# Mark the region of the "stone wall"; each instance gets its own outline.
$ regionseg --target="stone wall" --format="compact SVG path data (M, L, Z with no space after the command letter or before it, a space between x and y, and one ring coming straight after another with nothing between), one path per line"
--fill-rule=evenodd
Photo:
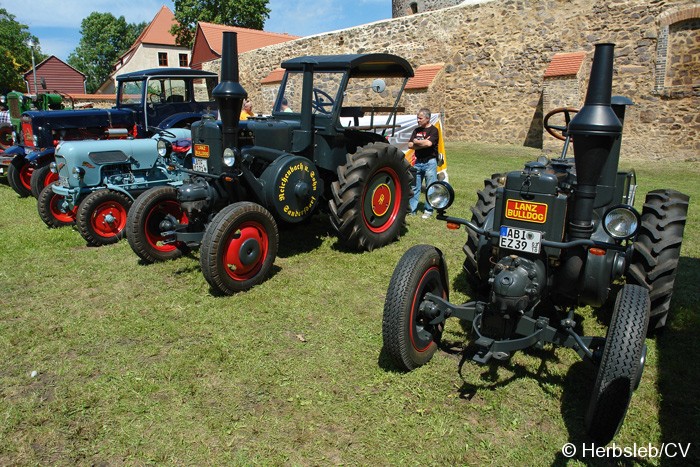
M669 12L681 12L683 22L695 16L696 0L613 0L601 2L586 0L497 0L478 4L465 3L440 10L401 17L335 32L307 37L240 54L241 83L250 95L258 112L268 112L272 104L270 89L264 96L261 81L284 60L301 55L382 52L394 53L405 58L415 67L430 63L445 63L444 70L427 92L406 94L404 105L408 114L424 105L443 113L447 140L505 143L542 147L542 116L551 108L544 108L544 71L555 52L588 51L577 85L573 85L568 106L581 107L585 93L573 90L585 89L594 43L616 42L613 93L627 96L636 103L626 115L623 154L638 158L697 159L700 149L700 88L691 86L681 92L661 92L656 84L660 59L656 49L659 35L675 23L669 19ZM697 43L698 29L682 29L684 34ZM698 61L695 50L691 44L686 50ZM205 68L218 72L218 61Z

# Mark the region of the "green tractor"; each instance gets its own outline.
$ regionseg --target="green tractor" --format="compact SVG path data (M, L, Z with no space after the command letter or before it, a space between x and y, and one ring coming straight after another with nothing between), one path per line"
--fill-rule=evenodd
M190 179L181 186L153 188L137 198L128 215L126 236L133 250L146 263L176 258L189 248L201 246L200 262L205 277L215 291L229 294L247 289L263 281L270 271L277 252L278 238L277 223L299 224L321 210L327 211L342 243L353 250L372 250L393 241L401 235L411 191L412 173L402 151L388 143L386 133L396 128L396 114L405 84L414 73L409 63L402 58L384 53L299 57L281 63L285 73L270 117L253 117L239 123L242 102L248 95L239 83L235 34L224 33L221 81L213 92L219 106L221 121L206 117L192 125L193 165ZM369 125L361 125L359 120L367 114L370 118Z

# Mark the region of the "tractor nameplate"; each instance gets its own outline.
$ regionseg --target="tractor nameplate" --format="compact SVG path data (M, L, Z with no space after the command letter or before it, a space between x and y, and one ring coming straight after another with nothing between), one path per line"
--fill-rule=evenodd
M509 199L506 204L505 217L509 219L538 223L545 223L547 219L547 215L548 205L543 203L528 202L517 200Z
M207 160L205 159L195 157L194 159L193 157L193 170L197 172L209 173L208 172L208 167Z
M194 155L197 157L205 158L209 158L210 154L210 149L209 145L199 144L195 144L194 147Z

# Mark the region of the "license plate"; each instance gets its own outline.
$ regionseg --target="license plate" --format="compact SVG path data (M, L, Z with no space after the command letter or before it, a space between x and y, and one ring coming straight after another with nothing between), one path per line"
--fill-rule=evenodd
M538 254L541 248L542 232L523 229L505 226L501 226L500 230L499 245L500 247L523 252Z
M193 171L208 173L208 166L207 161L208 160L195 157L194 159L193 157Z

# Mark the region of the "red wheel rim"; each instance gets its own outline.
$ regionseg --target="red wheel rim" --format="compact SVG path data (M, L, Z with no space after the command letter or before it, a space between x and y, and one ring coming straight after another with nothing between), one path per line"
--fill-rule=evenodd
M225 252L223 257L224 267L228 275L233 279L237 281L243 281L255 276L260 270L268 254L269 240L267 232L263 226L257 222L251 221L242 223L229 237L225 246Z
M63 204L64 196L55 194L50 198L50 211L52 216L58 221L64 223L71 223L75 220L78 208L77 206L74 206L72 210L64 211L66 210L61 209L61 205Z
M412 301L409 323L409 338L414 349L418 352L424 352L435 344L432 333L425 329L428 325L425 318L417 317L417 313L420 302L425 294L429 292L438 295L444 296L444 290L438 291L441 286L441 278L440 273L437 267L433 266L426 270L420 280Z
M393 225L399 215L402 196L402 190L399 176L393 169L386 167L377 172L366 186L362 197L363 211L363 217L365 224L369 230L375 233L381 233L386 231Z
M31 189L31 176L34 171L34 167L29 163L25 163L19 170L19 179L22 185L27 189Z
M174 200L166 200L153 207L146 218L145 225L145 236L150 246L159 251L164 252L169 252L174 250L178 247L176 243L164 243L168 238L160 234L160 223L169 215L173 216L181 224L187 224L188 220L186 215L182 210L179 203Z
M120 203L116 201L106 201L95 208L91 215L90 221L93 231L99 236L107 238L113 237L119 234L125 228L127 217L127 209Z
M43 184L41 187L42 189L54 182L58 181L59 177L57 173L53 173L50 170L44 179Z

